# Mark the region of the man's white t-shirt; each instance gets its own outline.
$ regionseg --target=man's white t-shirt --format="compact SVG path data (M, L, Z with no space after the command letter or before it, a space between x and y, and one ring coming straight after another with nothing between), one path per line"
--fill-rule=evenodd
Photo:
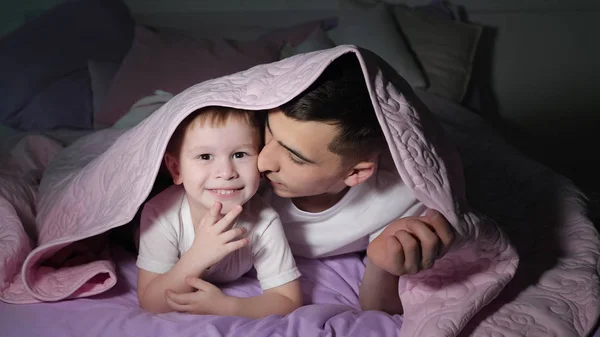
M216 283L230 282L239 278L250 270L254 266L262 289L265 290L279 286L297 279L300 275L277 213L256 194L243 207L243 211L233 227L245 227L250 241L249 245L230 254L207 271L203 279ZM195 237L195 231L185 191L181 185L173 185L160 193L145 204L141 217L139 251L136 265L142 269L159 274L168 272L192 245Z
M261 191L264 198L279 214L289 243L294 255L311 258L325 257L366 250L368 244L380 234L389 223L399 218L410 216L419 216L425 213L427 208L415 197L411 191L401 180L397 171L386 170L380 167L377 172L363 183L349 189L340 201L331 208L319 213L311 213L303 211L297 208L290 199L278 197L269 187Z

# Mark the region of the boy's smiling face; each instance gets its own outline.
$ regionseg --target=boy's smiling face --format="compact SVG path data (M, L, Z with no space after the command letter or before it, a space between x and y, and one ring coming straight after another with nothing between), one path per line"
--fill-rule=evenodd
M257 168L257 161L260 142L259 131L254 127L237 118L230 117L224 126L214 127L206 124L202 126L196 125L189 127L184 134L178 159L171 154L166 155L167 165L176 184L183 184L191 206L205 211L211 207L215 201L221 202L223 206L221 213L226 214L236 205L242 205L250 199L257 191L260 179L260 174Z

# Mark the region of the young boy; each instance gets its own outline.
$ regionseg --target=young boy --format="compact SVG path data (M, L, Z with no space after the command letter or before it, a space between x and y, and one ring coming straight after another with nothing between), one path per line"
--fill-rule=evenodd
M163 160L173 179L174 185L166 189L146 203L141 216L139 254L137 259L138 273L138 299L142 308L155 313L160 313L174 310L203 314L263 317L272 314L287 314L302 305L299 283L299 274L277 213L255 194L261 177L257 167L257 159L261 141L260 132L262 125L257 119L254 112L221 107L207 107L192 113L178 126L169 143ZM228 282L237 279L254 266L264 294L249 298L226 297L217 287L207 282ZM182 298L174 293L187 293L188 298Z

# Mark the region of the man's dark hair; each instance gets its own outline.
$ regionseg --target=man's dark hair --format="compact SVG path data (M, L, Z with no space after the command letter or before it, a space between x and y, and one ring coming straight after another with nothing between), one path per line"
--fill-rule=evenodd
M363 73L357 58L354 54L344 54L332 62L315 82L301 94L280 107L286 116L300 121L310 121L323 122L337 126L339 131L328 147L330 151L344 157L356 160L363 160L385 147L386 143L374 110L365 82Z

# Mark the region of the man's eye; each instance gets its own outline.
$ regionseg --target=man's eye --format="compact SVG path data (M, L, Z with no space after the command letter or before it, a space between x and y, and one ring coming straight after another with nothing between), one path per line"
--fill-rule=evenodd
M209 154L202 154L200 155L196 158L203 160L210 160L212 156Z
M290 152L289 156L290 160L296 164L300 165L304 165L305 163L305 162L298 159L292 154Z
M247 156L247 153L243 152L237 152L233 154L233 158L235 158L239 159L244 157Z

